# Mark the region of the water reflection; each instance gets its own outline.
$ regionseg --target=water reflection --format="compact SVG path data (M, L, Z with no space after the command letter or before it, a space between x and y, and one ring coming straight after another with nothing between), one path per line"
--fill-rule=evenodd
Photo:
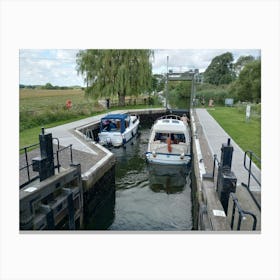
M93 219L92 229L101 229L129 231L145 231L188 230L192 230L192 214L190 174L189 168L185 166L180 167L148 165L145 159L145 154L149 137L150 129L143 128L139 136L127 144L125 148L114 149L110 150L115 154L117 160L115 173L116 177L115 186L116 192L101 205Z
M115 188L113 188L113 190L108 194L103 194L103 197L99 196L99 202L94 209L91 216L88 220L86 225L86 229L89 230L105 230L109 228L112 224L115 218Z
M146 164L145 154L149 137L150 129L141 129L141 135L125 148L111 150L115 153L117 159L116 170L116 194L115 217L113 224L108 228L111 230L138 231L151 230L158 230L162 231L171 230L192 230L191 197L191 192L189 170L186 166L179 167L161 166L154 166Z
M189 175L190 168L187 166L179 166L165 165L149 164L148 167L150 188L155 192L164 192L168 194L181 193L188 184L187 181L189 178L188 173Z

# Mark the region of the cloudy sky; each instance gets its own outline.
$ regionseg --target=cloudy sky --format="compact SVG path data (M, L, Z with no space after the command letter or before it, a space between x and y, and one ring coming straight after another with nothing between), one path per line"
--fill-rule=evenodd
M20 83L27 85L43 85L50 82L53 85L63 86L84 85L83 78L77 75L76 66L76 54L79 50L65 49L21 49L19 53L20 65ZM184 71L192 69L199 69L202 73L208 66L214 57L228 51L231 51L236 61L240 55L252 55L255 57L260 56L260 50L253 49L249 50L245 49L234 50L216 49L177 49L166 49L162 50L154 50L154 57L152 62L153 66L153 73L166 73L167 63L167 55L169 59L168 67L174 71Z

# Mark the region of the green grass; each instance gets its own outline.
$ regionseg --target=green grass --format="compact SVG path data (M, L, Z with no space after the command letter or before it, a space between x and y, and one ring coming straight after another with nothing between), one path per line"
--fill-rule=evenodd
M41 131L41 127L49 128L75 121L85 118L114 110L127 109L132 109L155 108L161 106L155 105L133 105L122 107L113 107L107 110L99 106L97 100L87 99L85 96L83 91L79 89L69 90L46 90L22 89L20 92L20 127L19 142L20 148L31 145L38 142L38 136ZM69 98L72 102L73 106L69 111L65 107L65 103Z
M32 128L23 130L24 131L20 131L19 138L20 138L19 145L20 149L27 146L37 143L39 143L39 135L41 132L41 130L42 126L37 126ZM51 128L56 126L63 125L63 124L79 120L80 119L84 118L84 115L83 117L79 117L71 119L59 121L53 122L43 127L46 128Z
M214 109L208 109L208 111L215 119L221 126L244 151L249 150L253 151L261 159L261 122L260 115L252 114L252 116L248 122L246 122L245 114L245 110L239 108L233 107L218 107ZM258 162L254 162L260 166Z

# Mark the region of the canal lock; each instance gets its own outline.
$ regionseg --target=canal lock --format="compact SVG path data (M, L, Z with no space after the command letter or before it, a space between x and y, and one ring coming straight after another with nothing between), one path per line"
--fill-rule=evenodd
M110 152L106 149L97 144L98 148L105 151L101 160L97 162L98 168L92 167L85 172L81 172L81 167L73 162L72 153L72 146L66 147L71 149L71 161L70 168L63 169L59 173L41 182L42 190L31 193L26 192L27 203L25 208L24 200L20 198L21 212L21 230L90 230L135 231L180 231L196 229L196 189L192 182L195 182L192 164L186 168L161 168L157 170L147 164L145 157L151 126L156 119L162 116L165 112L144 111L140 116L140 125L139 134L123 148L110 148ZM93 147L99 131L99 124L95 122L76 129L78 136L85 142ZM41 158L31 164L34 170L39 170L46 162L41 153ZM28 221L27 225L22 225L24 215ZM24 189L36 189L28 184ZM27 215L23 214L29 209L33 211ZM75 175L72 180L72 169ZM32 204L32 208L28 207L28 203ZM50 190L46 194L44 190ZM81 165L85 163L81 160ZM39 209L36 205L41 205Z
M196 187L191 183L197 181L192 178L194 175L192 163L186 168L166 168L162 166L159 171L149 166L145 160L145 154L147 147L150 129L155 120L163 115L163 113L138 114L140 115L140 125L139 134L124 147L118 148L108 148L114 153L116 160L116 164L108 171L102 177L91 190L84 195L84 229L91 230L106 230L139 231L146 230L155 231L171 231L194 230L198 226L195 220L197 216ZM95 125L82 128L81 132L90 140L97 141L99 127ZM175 112L182 115L185 111Z

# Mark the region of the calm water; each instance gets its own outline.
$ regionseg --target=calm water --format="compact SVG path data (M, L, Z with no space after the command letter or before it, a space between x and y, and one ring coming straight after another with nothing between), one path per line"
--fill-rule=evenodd
M116 170L116 184L115 203L113 221L108 229L111 230L135 230L139 231L144 230L177 230L192 230L192 224L191 185L189 168L185 167L157 167L146 164L145 157L150 130L149 128L141 128L139 137L128 143L126 149L121 148L112 150L115 154L117 159Z

